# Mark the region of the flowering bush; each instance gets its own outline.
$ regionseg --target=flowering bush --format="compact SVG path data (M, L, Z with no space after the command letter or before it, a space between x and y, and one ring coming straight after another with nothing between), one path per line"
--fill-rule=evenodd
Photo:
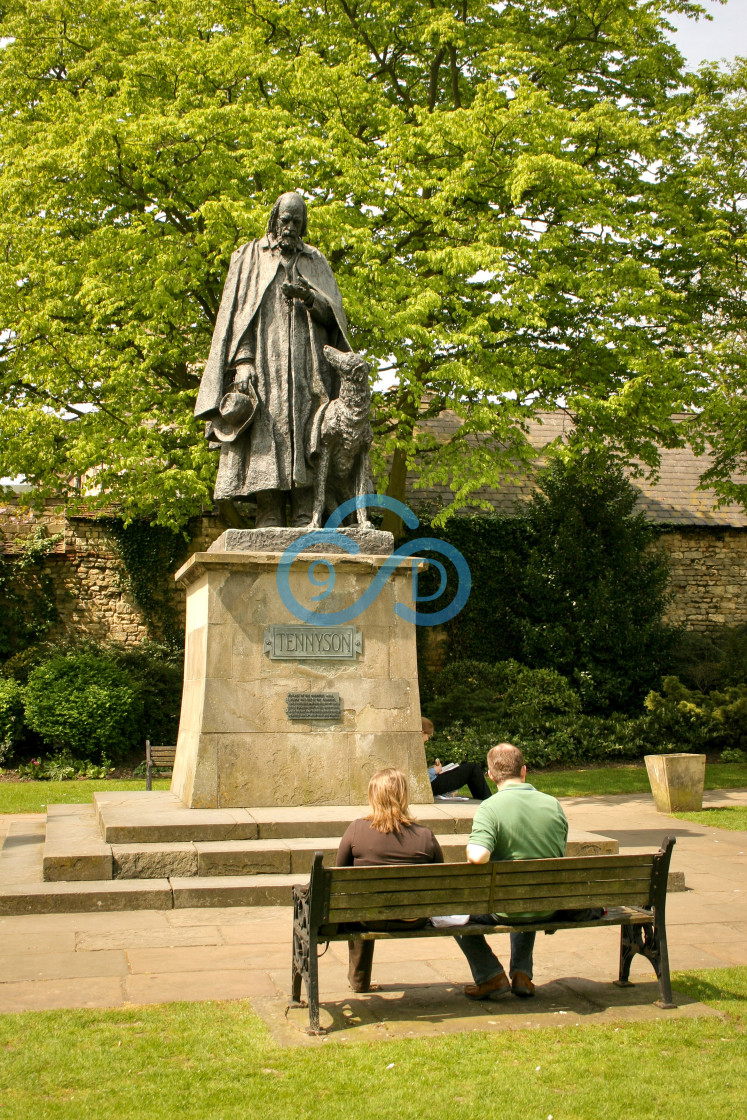
M46 759L38 758L31 758L28 763L19 765L18 770L19 777L28 780L45 780L60 781L80 779L106 778L112 769L109 760L104 757L100 765L84 760L74 760L68 751L61 751Z

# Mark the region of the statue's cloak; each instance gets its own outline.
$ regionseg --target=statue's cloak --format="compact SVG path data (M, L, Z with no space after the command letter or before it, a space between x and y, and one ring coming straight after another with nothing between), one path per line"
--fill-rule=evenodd
M241 247L232 256L194 414L210 421L218 416L220 403L233 380L233 366L251 353L259 405L249 430L234 441L222 446L215 495L216 499L243 496L270 489L290 490L291 486L310 486L314 480L309 461L316 448L320 418L328 401L338 395L338 377L323 355L324 344L348 352L347 325L339 290L327 261L314 247L302 245L292 264L292 278L303 276L314 293L314 307L309 309L297 299L289 303L281 294L282 283L288 278L280 251L265 237Z

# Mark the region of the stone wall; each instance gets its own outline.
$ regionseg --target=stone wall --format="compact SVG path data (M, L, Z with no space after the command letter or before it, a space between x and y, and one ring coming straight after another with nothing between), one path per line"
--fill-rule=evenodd
M40 511L33 512L20 509L13 502L7 502L0 509L0 542L5 556L10 559L19 553L24 539L33 536L41 527L49 538L60 537L44 560L45 569L50 574L58 620L48 635L52 638L74 637L130 645L140 643L153 635L128 586L127 574L115 541L107 531L106 522L89 518L67 518L59 506L48 504ZM190 524L191 540L189 552L205 550L226 527L215 514L207 514ZM183 589L174 586L174 595L183 613L185 596Z
M734 626L747 624L747 531L738 529L679 528L662 534L661 543L669 558L674 599L668 613L668 620L691 630L706 631L722 625Z
M152 635L127 586L127 575L114 540L107 532L106 523L88 518L66 518L63 509L50 503L37 513L20 510L12 501L0 508L0 543L7 558L19 552L20 542L43 526L50 537L60 537L44 562L51 576L59 620L51 637L85 637L97 641L137 644ZM668 614L669 620L690 629L704 631L723 625L747 624L747 532L743 529L684 527L662 533L661 544L670 559L674 600ZM189 524L191 539L188 554L205 550L227 527L216 513L209 512ZM439 628L420 637L420 657L435 668L444 656ZM183 612L184 591L174 586L174 595Z

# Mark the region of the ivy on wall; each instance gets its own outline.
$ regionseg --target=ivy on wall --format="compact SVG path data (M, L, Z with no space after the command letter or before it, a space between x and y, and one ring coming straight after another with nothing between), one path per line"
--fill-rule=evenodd
M172 648L183 646L183 624L174 585L174 573L187 554L189 542L186 536L146 520L136 520L126 523L119 519L112 518L105 521L106 532L114 542L124 566L123 584L130 593L148 628L150 638L163 643Z
M0 555L0 659L4 660L43 640L58 617L52 578L45 562L49 555L63 538L62 534L49 535L46 527L41 525L29 536L16 541L21 551L10 555Z

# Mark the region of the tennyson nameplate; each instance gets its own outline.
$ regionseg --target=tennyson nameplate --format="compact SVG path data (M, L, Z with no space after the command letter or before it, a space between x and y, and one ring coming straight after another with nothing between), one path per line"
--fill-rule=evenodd
M265 629L264 650L271 659L318 660L356 660L358 654L362 652L362 635L355 626L320 626L290 625L273 625Z
M287 693L286 698L286 713L288 718L292 720L320 720L339 719L341 715L340 696L336 693Z

